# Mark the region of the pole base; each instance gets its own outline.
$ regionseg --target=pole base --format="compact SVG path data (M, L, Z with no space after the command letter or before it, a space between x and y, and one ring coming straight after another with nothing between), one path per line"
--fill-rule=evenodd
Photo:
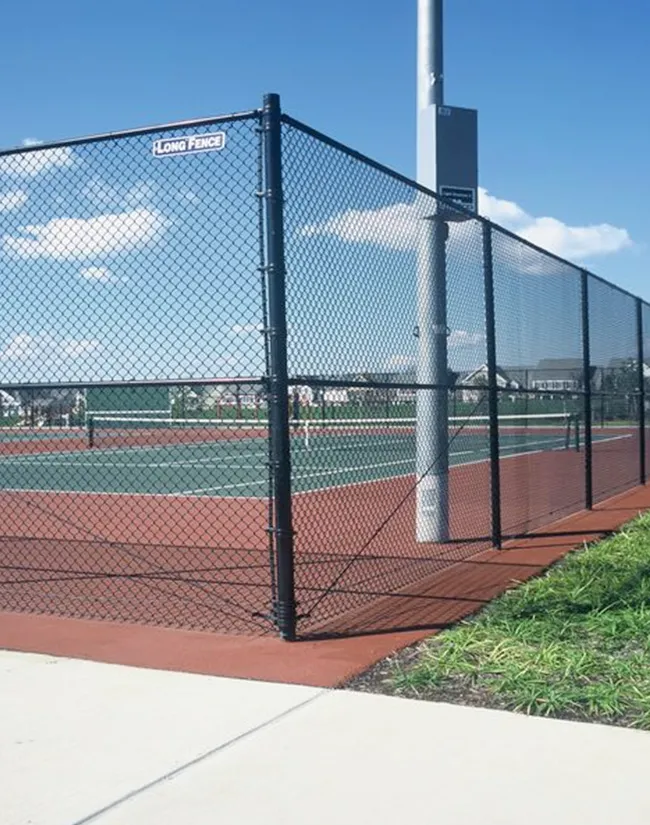
M447 542L450 537L449 526L448 473L435 475L427 475L418 479L416 509L416 539L418 543L425 543L429 542L442 543Z

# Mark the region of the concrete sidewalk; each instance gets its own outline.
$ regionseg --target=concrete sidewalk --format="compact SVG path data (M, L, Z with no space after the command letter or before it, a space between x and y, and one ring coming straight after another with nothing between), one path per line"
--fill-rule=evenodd
M619 825L647 825L650 820L650 792L646 776L650 762L650 734L607 727L536 719L499 712L313 688L142 669L5 651L0 653L0 822L4 825L65 825L95 822L105 825L215 825L294 825L433 823L437 825L543 825Z

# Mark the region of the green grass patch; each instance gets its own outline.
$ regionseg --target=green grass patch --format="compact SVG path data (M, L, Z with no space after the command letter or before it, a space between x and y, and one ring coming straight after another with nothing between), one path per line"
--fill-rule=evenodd
M532 714L608 722L650 729L650 514L644 514L612 537L572 553L541 577L510 590L475 617L426 641L408 663L394 665L387 680L393 693L500 707Z

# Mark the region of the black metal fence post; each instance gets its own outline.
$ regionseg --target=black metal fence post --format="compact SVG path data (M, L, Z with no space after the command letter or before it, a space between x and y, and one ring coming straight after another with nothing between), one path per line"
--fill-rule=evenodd
M646 481L645 432L645 395L644 372L644 346L643 315L643 303L641 299L636 298L637 322L637 357L638 403L639 447L639 472L640 484L645 485Z
M276 621L282 638L291 641L296 637L296 603L295 598L289 407L289 390L287 356L287 333L283 211L281 123L280 98L275 93L264 96L262 125L263 131L264 151L268 297L269 385L268 401L270 450L272 467L274 520L272 528L276 547L277 581L277 600L274 608Z
M500 477L497 374L496 335L492 243L492 227L486 221L483 225L483 265L486 323L486 349L488 377L488 402L491 488L491 528L493 545L500 549L502 544Z
M583 401L585 457L585 509L593 509L593 475L592 452L592 402L590 341L589 316L589 295L588 284L589 274L584 269L581 273L582 337L583 361L583 378L584 390Z

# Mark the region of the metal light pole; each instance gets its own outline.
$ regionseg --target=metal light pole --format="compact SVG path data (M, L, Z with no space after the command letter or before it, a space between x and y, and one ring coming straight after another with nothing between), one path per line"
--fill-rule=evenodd
M420 196L418 207L419 224L417 258L417 326L418 341L417 384L440 385L441 389L418 389L416 406L416 465L417 489L416 512L416 537L418 542L443 542L449 539L449 483L447 321L446 246L448 227L439 205L431 197ZM431 190L438 191L439 181L436 146L436 128L438 107L443 106L443 0L418 0L417 89L417 181Z

